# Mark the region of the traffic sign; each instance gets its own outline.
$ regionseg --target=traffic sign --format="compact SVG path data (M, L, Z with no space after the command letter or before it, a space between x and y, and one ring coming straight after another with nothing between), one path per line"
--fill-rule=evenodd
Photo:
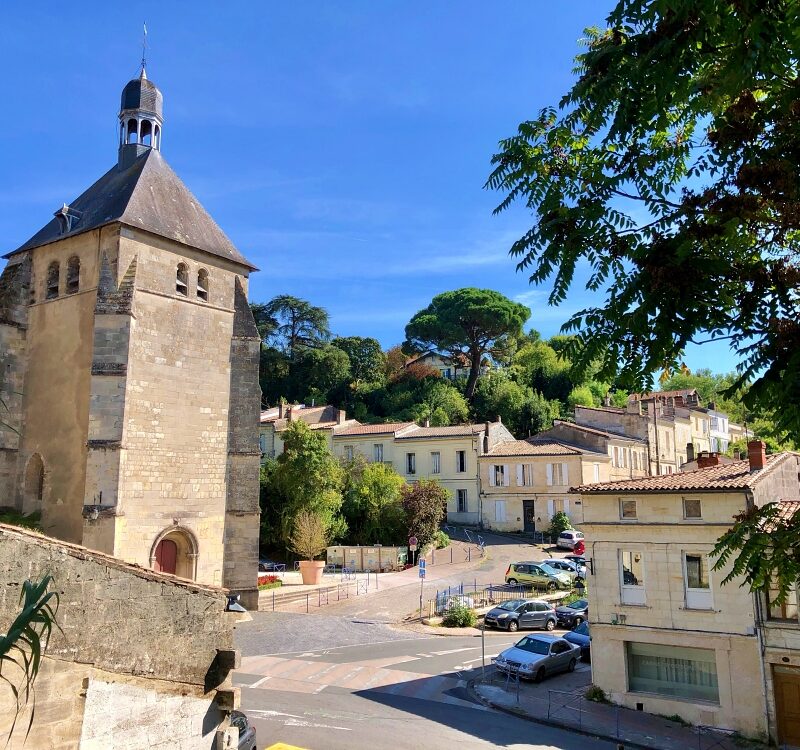
M419 569L419 578L423 580L426 576L426 568L422 565Z
M419 566L421 569L425 569L426 567L426 560L423 558L419 560Z
M409 548L411 552L416 551L418 543L416 536L411 536L408 541L409 541Z

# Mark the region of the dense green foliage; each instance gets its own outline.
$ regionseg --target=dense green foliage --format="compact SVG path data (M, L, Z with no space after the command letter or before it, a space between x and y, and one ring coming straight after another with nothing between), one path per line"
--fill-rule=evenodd
M459 602L454 602L447 610L443 618L442 624L446 627L475 627L477 620L475 612L463 603Z
M419 548L423 549L433 543L437 532L446 515L446 505L450 493L437 482L433 480L420 479L413 484L403 486L401 493L403 507L405 511L409 536L417 536Z
M404 479L391 468L381 463L368 463L362 455L357 454L353 460L342 462L345 474L344 499L342 509L349 531L347 539L350 544L404 544L407 538L406 520L401 501L401 491L404 484Z
M465 387L465 395L468 401L472 400L484 358L488 356L498 359L507 357L517 337L521 336L523 326L530 316L530 310L525 306L510 300L498 292L486 289L465 288L438 294L426 308L416 313L406 327L406 349L424 351L431 348L452 358L454 362L464 361L469 364L470 371Z
M550 536L556 538L564 531L573 528L569 517L564 511L559 511L552 516L548 532Z
M42 531L41 520L41 513L36 511L26 515L13 508L4 507L0 509L0 523L18 526L38 531Z
M731 2L727 0L620 0L602 28L587 29L587 49L577 57L578 80L557 106L520 125L516 135L501 142L487 186L506 193L498 212L521 200L534 214L535 224L511 248L533 283L553 282L550 304L563 303L580 267L591 268L586 286L600 302L571 316L564 329L578 334L568 352L584 370L599 361L598 377L634 390L649 390L653 373L680 372L687 343L727 339L741 357L738 385L753 381L742 395L747 408L763 413L773 410L778 429L800 439L800 264L800 210L800 141L798 91L800 7L796 2Z

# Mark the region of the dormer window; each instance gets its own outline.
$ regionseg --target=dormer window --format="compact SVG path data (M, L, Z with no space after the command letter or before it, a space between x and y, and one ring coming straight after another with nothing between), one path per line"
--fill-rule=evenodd
M80 273L80 259L76 256L74 256L69 259L67 266L66 281L66 294L73 294L79 291Z
M183 262L177 265L176 280L176 293L184 296L188 296L188 268Z
M204 301L208 301L208 273L206 269L200 269L198 273L196 293L198 298Z
M46 285L46 299L50 299L57 298L59 294L60 265L57 261L53 261L48 267Z

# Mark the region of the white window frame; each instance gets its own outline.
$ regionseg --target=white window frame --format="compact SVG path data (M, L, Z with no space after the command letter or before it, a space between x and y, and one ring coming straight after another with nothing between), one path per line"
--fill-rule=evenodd
M569 482L568 463L549 463L546 465L547 479L548 486L568 486Z
M354 457L354 449L353 445L345 445L343 449L344 451L344 456L346 460L352 461Z
M456 473L466 473L467 469L467 458L465 450L456 450Z
M522 487L529 486L533 486L534 482L534 464L517 464L516 468L517 476L517 486Z
M687 497L682 497L682 502L683 516L684 520L694 521L697 520L702 520L702 501L700 498L692 497ZM687 501L696 502L700 505L700 511L698 515L693 515L691 516L687 514Z
M456 507L458 513L468 513L468 491L465 489L456 489ZM463 510L462 507L462 497L463 499Z
M688 550L682 551L682 561L685 602L686 609L709 610L713 610L713 597L711 581L711 572L707 553ZM705 568L708 586L701 588L689 588L687 557L698 557L705 560Z
M596 483L600 482L600 463L593 463L593 481Z
M646 605L646 581L647 575L643 552L640 550L620 549L618 557L618 566L621 604L630 605ZM625 555L633 556L635 554L640 555L640 563L642 571L641 582L636 584L625 583L624 579L625 559ZM633 573L631 564L630 572Z
M384 459L384 447L382 443L373 444L373 459L375 463L382 463Z
M412 452L413 453L406 453L406 467L405 465L407 475L416 475L416 454Z
M441 474L441 453L438 451L431 451L431 474Z

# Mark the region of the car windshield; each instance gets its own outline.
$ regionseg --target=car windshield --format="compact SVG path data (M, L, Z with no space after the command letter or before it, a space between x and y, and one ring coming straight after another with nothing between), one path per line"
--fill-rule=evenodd
M589 636L589 624L586 622L582 622L579 626L575 628L574 632L581 635Z
M585 609L588 605L587 600L579 599L567 605L570 608L578 610L581 609Z
M550 645L548 641L544 641L540 639L529 637L525 637L515 644L515 647L521 650L540 655L545 655L549 654Z
M497 607L500 609L511 611L515 610L524 603L524 600L511 600L505 602Z
M549 565L545 563L541 563L540 566L543 571L548 574L553 575L557 575L560 571L557 570Z

